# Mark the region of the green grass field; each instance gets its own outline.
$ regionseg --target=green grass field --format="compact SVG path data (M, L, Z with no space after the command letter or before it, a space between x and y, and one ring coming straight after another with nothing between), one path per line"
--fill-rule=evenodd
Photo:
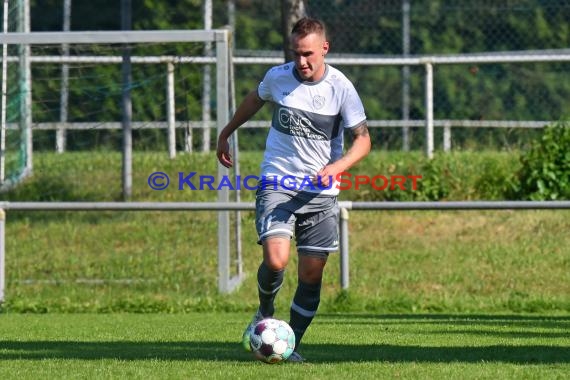
M322 309L327 312L463 312L476 313L545 312L570 312L570 210L538 211L354 211L350 213L350 286L348 292L340 292L339 255L331 255L323 288ZM217 218L214 212L25 212L8 211L6 226L6 270L7 282L5 310L16 312L100 312L123 311L145 312L248 311L256 305L255 275L260 258L260 249L256 242L253 212L242 212L243 265L248 278L232 296L220 296L217 291ZM35 175L15 191L2 195L6 200L65 201L113 201L120 195L120 154L111 152L75 152L66 154L38 153L35 159ZM159 153L137 153L134 157L133 201L211 201L216 199L217 192L169 189L155 192L148 187L147 178L153 171L164 171L174 177L177 172L195 171L201 174L216 174L216 160L213 154L179 155L174 161ZM474 178L496 176L514 161L513 155L502 153L467 153L454 154L454 171L449 174L465 187L457 187L454 199L477 198ZM416 153L374 153L363 162L356 171L373 175L393 167L411 167L419 159ZM280 299L281 307L287 307L296 283L293 258ZM257 173L260 153L244 153L241 158L243 173ZM342 193L343 199L366 198L365 193ZM242 200L253 200L253 191L242 191Z
M446 314L322 314L317 317L300 350L309 361L302 364L289 363L270 365L255 361L238 343L243 328L250 315L242 313L119 314L62 314L28 315L12 314L0 315L0 377L4 379L73 378L207 379L296 379L300 378L323 379L433 378L490 379L564 379L570 372L569 317L546 317L526 315L473 315L469 316Z
M339 255L332 255L326 270L320 309L301 351L310 361L306 364L269 366L255 361L239 347L239 339L257 304L255 273L260 259L251 212L242 213L242 237L245 280L232 295L222 295L217 292L216 214L209 212L6 212L6 299L0 315L0 378L257 378L493 378L567 378L570 368L570 210L540 211L353 211L350 215L350 289L340 290ZM58 154L36 154L33 178L14 191L0 195L2 201L111 201L120 199L120 154L104 152ZM133 201L215 201L215 191L150 191L146 178L154 171L216 174L214 155L181 155L170 161L165 154L137 153L134 158ZM456 153L447 199L481 199L487 194L498 194L493 187L517 160L507 153ZM374 175L405 167L413 169L418 156L380 153L371 155L357 170ZM294 254L277 301L277 317L286 318L296 282ZM252 153L242 156L242 173L256 173L260 155ZM374 193L343 193L344 199L375 200ZM253 193L243 192L242 200L253 200Z

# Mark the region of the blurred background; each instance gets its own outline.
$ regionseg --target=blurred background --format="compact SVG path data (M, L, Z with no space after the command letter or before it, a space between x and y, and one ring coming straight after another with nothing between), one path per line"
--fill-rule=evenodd
M234 60L239 63L239 57L283 57L282 3L304 3L306 14L323 19L327 23L331 44L331 57L409 57L431 55L477 54L557 54L570 52L570 2L565 0L470 1L356 0L265 1L257 0L208 1L192 0L146 0L129 2L131 26L133 30L153 30L223 28L228 25L234 30ZM465 63L438 65L434 71L434 120L478 121L480 127L463 127L466 123L449 124L453 129L450 142L452 149L519 149L538 135L534 128L520 128L526 121L528 126L541 128L545 122L567 119L570 102L570 62L566 61L473 64ZM424 145L424 129L414 124L404 130L400 126L407 120L421 120L425 118L424 67L399 65L357 65L343 64L341 68L355 84L364 101L369 120L378 120L379 127L372 130L375 145L386 150L418 150ZM66 122L92 122L121 121L121 88L120 65L84 64L68 65ZM122 1L31 0L29 26L32 31L53 31L122 30ZM215 84L205 83L204 65L178 65L176 69L176 120L193 122L215 117L215 96L205 93L207 87L215 92ZM166 120L165 101L166 71L162 65L142 65L132 73L133 120L143 122ZM62 64L33 64L32 123L58 122L62 117ZM88 131L68 130L65 150L120 148L120 132L91 126ZM256 85L270 65L266 63L235 64L235 102ZM133 47L133 54L196 56L211 54L211 48L202 44ZM148 128L134 128L134 149L167 149L164 131ZM188 147L187 131L180 129L179 150L210 150L215 139L205 138L201 131L194 133ZM119 47L92 47L69 46L69 55L121 55ZM262 149L265 134L253 129L242 129L241 149ZM34 135L34 150L53 150L56 144L55 130L38 130ZM14 30L18 27L19 9L29 0L10 0L8 24ZM34 46L32 55L63 54L62 48ZM436 123L436 149L443 144L441 123ZM270 109L259 113L258 120L270 120ZM508 128L508 122L498 126L494 121L515 122L516 128Z

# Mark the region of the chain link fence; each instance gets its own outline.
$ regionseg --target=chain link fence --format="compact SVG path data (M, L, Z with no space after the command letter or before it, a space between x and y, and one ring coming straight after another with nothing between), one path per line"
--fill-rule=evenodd
M570 17L570 1L540 0L499 1L485 0L437 0L433 1L399 0L308 0L307 5L308 14L326 21L334 52L341 54L418 55L432 54L472 53L554 49L562 49L570 47L568 24ZM245 0L236 0L236 49L251 49L249 37L254 36L259 41L256 49L269 50L281 50L279 1ZM215 24L222 25L227 23L228 17L220 7L215 14Z
M431 56L435 55L552 54L553 58L562 53L570 54L570 33L568 25L570 18L570 2L529 0L500 2L484 0L469 1L357 0L312 0L307 2L309 14L326 22L331 43L331 57L342 58L377 57L382 58ZM549 122L568 118L568 100L570 96L570 62L554 60L550 62L500 63L465 63L437 65L434 72L434 119L453 121L445 125L458 128L453 130L452 145L457 148L501 148L520 147L537 136L537 128ZM357 64L342 64L343 71L353 80L365 103L369 119L390 121L421 120L425 118L424 71L423 66L365 66ZM235 56L260 57L283 56L279 12L275 11L275 2L236 0ZM397 128L377 128L373 133L377 145L387 148L421 149L424 143L423 128L412 127L405 135ZM261 78L267 65L248 65L236 68L236 84L239 96ZM436 128L436 149L444 144L444 131Z
M433 82L433 104L436 150L445 147L445 126L452 129L450 143L453 148L520 148L538 136L541 127L552 121L567 120L570 95L570 62L558 59L561 54L570 55L570 1L536 0L503 1L477 0L442 0L430 1L408 0L307 0L307 14L323 19L327 25L331 44L329 63L339 67L355 84L365 104L375 145L387 149L423 149L425 142L423 121L426 117L425 69L422 65L388 64L367 64L364 60L459 55L468 56L521 54L528 56L550 54L554 59L549 62L461 61L434 65ZM233 25L236 104L260 81L269 66L283 61L283 39L281 27L281 0L211 0L212 29ZM70 87L75 77L92 81L92 86L79 85L78 94L70 95L66 121L99 123L120 120L120 103L116 99L120 78L110 72L113 68L70 65ZM208 76L201 65L180 65L176 66L176 121L204 125L215 120L215 78ZM63 109L61 91L65 87L60 65L33 65L33 106L34 149L54 149L54 130L37 131L38 123L59 123ZM133 29L204 29L206 0L165 1L132 2ZM137 66L134 78L142 77L134 97L133 120L149 123L166 119L164 92L167 71L157 67ZM120 30L120 2L93 0L89 2L72 1L70 30ZM84 150L104 145L113 149L120 145L120 133L102 128L92 131L68 131L68 149ZM61 1L50 0L43 4L31 2L31 27L33 31L63 30ZM193 141L177 148L212 149L215 142L214 130L209 134L180 128L178 141L189 141L184 134L193 134ZM162 131L148 129L135 131L135 147L150 150L165 144ZM252 128L240 129L240 147L244 149L261 149L265 135ZM186 46L177 50L160 50L157 55L205 55L205 47ZM257 121L271 120L270 107L265 107L256 117ZM248 63L240 63L239 58L249 58Z

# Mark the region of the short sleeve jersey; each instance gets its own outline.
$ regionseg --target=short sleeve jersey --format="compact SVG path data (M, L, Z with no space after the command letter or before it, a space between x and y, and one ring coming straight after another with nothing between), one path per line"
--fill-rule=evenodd
M274 108L271 127L267 139L264 157L261 167L261 177L280 179L284 177L294 180L300 190L320 193L324 195L335 195L339 192L336 185L312 188L303 184L325 166L338 160L343 155L343 128L356 128L367 119L362 102L350 80L337 69L327 64L322 78L315 82L303 81L296 71L293 63L287 63L270 69L258 87L258 96L263 100L274 103Z

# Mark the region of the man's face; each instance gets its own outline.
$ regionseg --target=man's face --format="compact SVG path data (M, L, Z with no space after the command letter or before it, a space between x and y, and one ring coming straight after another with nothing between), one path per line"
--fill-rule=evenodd
M317 81L321 79L325 72L324 57L329 49L329 44L321 35L313 33L303 37L296 36L292 36L291 41L291 46L294 57L296 70L302 79L306 81Z

